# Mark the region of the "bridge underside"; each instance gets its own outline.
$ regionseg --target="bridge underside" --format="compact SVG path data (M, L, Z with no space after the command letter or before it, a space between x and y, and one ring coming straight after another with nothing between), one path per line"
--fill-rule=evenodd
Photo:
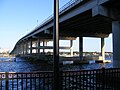
M99 16L92 17L92 11L88 11L80 15L76 16L73 18L71 18L71 19L64 22L60 25L60 35L67 36L73 36L73 37L75 36L80 37L78 36L89 37L105 37L109 35L112 31L112 26L111 28L112 23L109 21L111 20L103 16L97 15Z
M60 28L59 26L60 32L60 37L80 37L78 36L87 37L108 37L109 34L112 33L112 20L110 18L100 15L98 15L94 17L92 17L92 10L88 10L90 11L87 11L83 13L69 19L68 19L65 21L61 23L60 24ZM49 32L47 33L44 32L44 31L37 34L36 35L36 36L44 38L44 37L48 38L47 37L52 39L53 29L53 27L48 28Z

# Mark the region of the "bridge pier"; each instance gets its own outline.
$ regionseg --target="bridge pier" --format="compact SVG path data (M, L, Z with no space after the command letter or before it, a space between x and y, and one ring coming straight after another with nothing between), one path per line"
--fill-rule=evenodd
M83 60L83 37L79 37L79 56L80 60Z
M39 50L40 44L40 38L38 38L37 50L38 55L40 52L40 48Z
M30 39L30 56L32 53L32 39Z
M22 55L26 54L24 52L25 47L24 49L24 43L22 43Z
M101 38L101 53L102 59L104 62L105 58L105 45L104 38Z
M73 56L73 46L72 48L73 44L73 40L70 40L70 55Z
M25 46L26 44L26 49L25 54L28 54L28 42L26 40Z
M43 48L45 45L45 41L43 41ZM43 49L43 53L45 53L45 49Z
M119 42L120 38L120 22L118 21L114 21L112 22L112 26L113 40L113 67L118 68L120 67L120 40Z

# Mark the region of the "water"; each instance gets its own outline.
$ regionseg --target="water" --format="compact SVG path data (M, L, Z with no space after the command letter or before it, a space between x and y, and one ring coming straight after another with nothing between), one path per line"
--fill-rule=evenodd
M16 62L6 61L5 60L9 58L0 58L0 72L23 72L38 71L49 71L53 70L52 66L45 65L40 63L41 62L29 62L19 58L16 58ZM67 65L61 68L64 70L74 70L89 69L96 69L104 67L107 68L112 68L112 63L108 63L104 64L102 62L101 64L97 63L94 63L90 64L78 65L70 66L72 65Z

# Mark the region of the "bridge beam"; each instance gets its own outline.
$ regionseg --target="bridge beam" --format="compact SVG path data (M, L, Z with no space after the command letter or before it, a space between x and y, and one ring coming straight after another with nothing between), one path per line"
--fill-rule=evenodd
M120 38L120 22L118 21L114 21L112 22L112 26L113 40L113 67L118 68L120 68L120 40L119 42Z
M103 16L116 20L120 20L119 16L120 10L119 8L108 8L104 6L100 5L96 5L96 6L92 8L92 15L93 17L99 15Z

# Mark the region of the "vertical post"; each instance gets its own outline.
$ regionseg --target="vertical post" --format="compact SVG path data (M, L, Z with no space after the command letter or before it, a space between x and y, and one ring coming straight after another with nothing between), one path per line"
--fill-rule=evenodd
M38 41L36 41L36 45L35 46L36 48L35 53L38 53Z
M4 78L6 79L5 82L5 90L9 90L9 83L8 78L9 80L8 73L7 71L5 74L6 77Z
M17 55L19 55L19 45L17 45L16 48L17 51Z
M40 44L40 38L38 38L38 45L37 50L38 48L38 55L40 52L40 48L39 50Z
M73 56L73 47L72 49L73 44L73 40L70 40L70 55Z
M80 60L83 60L83 37L79 37L79 54Z
M28 42L26 40L26 51L25 51L27 55L28 53Z
M22 56L23 52L23 47L21 42L20 47L20 53Z
M32 39L30 39L30 54L32 54Z
M44 50L45 42L44 40L43 43L43 53L45 53L45 48Z
M105 47L104 38L101 38L101 54L103 62L104 62L105 58L105 48L104 50Z
M24 55L25 54L24 51L25 47L24 49L24 43L22 43L22 51L23 49L22 54Z
M53 45L54 48L53 53L54 67L54 90L60 90L60 77L59 73L60 75L59 68L59 0L54 0L54 24L53 37L53 42L54 40Z
M120 40L119 42L120 38L120 22L118 21L114 21L112 22L112 26L113 40L113 67L116 68L120 68L120 60L119 62L120 58Z

